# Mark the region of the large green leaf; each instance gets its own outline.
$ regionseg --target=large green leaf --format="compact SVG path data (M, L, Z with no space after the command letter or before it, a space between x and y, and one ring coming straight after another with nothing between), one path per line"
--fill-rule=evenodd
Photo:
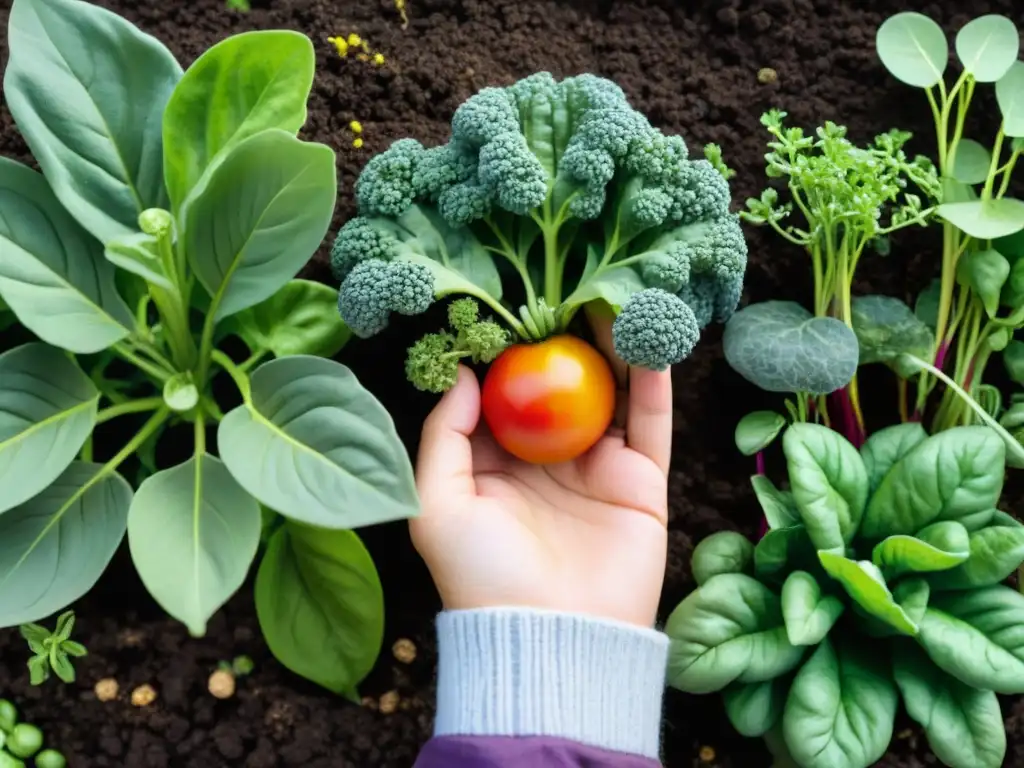
M725 357L734 370L761 389L777 392L805 392L815 394L827 394L847 384L856 373L859 355L858 339L851 329L835 318L816 317L795 302L769 301L750 305L733 315L727 324L723 339Z
M1001 768L1006 752L1006 737L998 700L992 691L974 688L936 668L922 651L910 643L901 643L894 646L893 659L893 674L908 713L925 730L931 750L949 768Z
M277 357L306 354L322 357L332 357L339 352L351 336L351 332L342 320L338 311L338 290L321 283L297 279L292 280L266 300L234 316L231 321L234 330L254 352L264 350L271 352Z
M793 500L792 493L788 491L779 491L767 476L759 474L751 477L751 484L769 526L772 530L800 524L801 520L799 512Z
M94 428L100 395L91 381L64 352L34 341L0 354L0 512L25 502L55 481L73 460Z
M913 636L917 634L918 627L895 600L878 568L869 561L856 561L831 552L819 551L819 559L826 572L834 579L840 583L852 599L865 611L905 635Z
M12 160L0 157L0 248L4 254L0 261L0 295L27 328L45 341L77 353L95 353L126 337L134 323L132 314L117 292L114 267L104 259L103 248L64 209L42 175Z
M964 526L954 521L941 521L927 526L912 536L903 534L890 536L874 547L871 561L882 570L890 581L908 572L921 573L951 569L965 562L970 555L970 535Z
M905 455L929 436L920 422L908 422L887 427L871 434L860 449L867 473L870 493L874 493L886 475Z
M966 72L970 73L976 81L986 83L995 82L1002 78L1017 60L1020 48L1020 40L1019 33L1014 23L1004 16L996 14L986 14L973 19L961 28L957 35L955 43L956 52Z
M707 693L720 690L733 682L748 683L763 682L787 673L800 662L805 649L791 645L787 638L779 597L755 579L742 574L722 574L712 578L689 595L674 609L665 626L665 633L671 638L668 675L669 684L682 691L693 693Z
M996 506L1003 487L1006 447L998 434L985 426L969 426L947 430L922 441L893 466L870 499L861 524L860 534L868 539L900 534L912 534L934 521L955 519L972 531L979 519L983 525L990 519L990 510Z
M783 445L794 500L812 541L818 549L843 549L857 531L867 501L868 481L864 463L854 446L835 431L814 423L797 423L788 428L783 437Z
M418 515L418 502L410 460L387 411L358 381L349 368L329 360L308 356L292 356L268 362L255 370L246 402L226 415L218 430L219 455L239 483L262 503L288 517L327 528L354 528Z
M996 199L943 203L937 207L937 215L972 237L982 240L990 240L1010 235L1024 229L1024 201L1006 197Z
M115 472L101 473L101 465L75 461L69 465L53 483L24 503L0 515L0 627L11 627L40 620L67 606L88 592L100 578L124 537L132 490L128 483Z
M1002 586L991 586L973 590L933 593L916 639L937 666L970 686L1005 694L1024 693L1024 597L1017 590Z
M998 80L995 87L997 100L1003 119L1003 132L1008 136L1017 138L1024 137L1024 62L1015 61L1008 71Z
M10 12L8 41L11 52L4 79L5 100L34 156L62 204L82 226L103 243L137 230L137 216L150 207L167 207L163 175L163 144L160 127L164 108L183 71L165 46L111 11L81 0L15 0Z
M904 83L921 88L929 88L941 81L948 63L949 51L948 41L941 27L931 19L917 12L903 12L890 17L878 29L876 35L876 46L879 57L891 74Z
M163 115L164 173L173 208L176 212L216 156L251 136L271 127L296 134L306 120L306 103L314 76L315 54L311 41L303 34L286 30L261 30L234 35L210 48L191 65L171 96Z
M132 557L144 585L157 602L173 617L184 623L193 636L204 636L209 618L241 587L256 554L260 536L261 516L258 503L240 487L218 458L204 452L176 466L156 473L141 484L132 503L128 519L128 539Z
M356 687L373 666L381 648L384 622L383 591L371 557L356 534L349 531L319 529L290 521L273 533L258 571L255 589L257 614L264 638L275 657L290 670L336 693L344 694L357 701Z
M196 276L213 298L210 310L218 320L264 301L285 285L303 267L324 238L332 218L337 188L334 152L326 145L302 142L286 131L269 128L235 145L192 192L184 206L186 252Z
M967 589L999 584L1013 573L1024 561L1024 528L1014 521L995 521L990 525L970 534L969 543L969 557L959 566L950 570L928 575L929 582L934 589Z
M1024 384L1024 342L1012 340L1003 351L1003 360L1008 374L1015 383ZM1024 260L1018 263L1024 264Z
M899 696L885 661L870 647L865 647L856 637L834 642L826 638L795 676L786 704L782 720L786 743L793 757L802 768L863 768L872 765L884 755L891 740Z
M965 184L981 184L987 179L990 168L991 154L988 148L976 141L969 139L962 139L956 146L956 153L951 173L955 180ZM947 198L942 198L949 202L953 202Z
M820 565L817 560L817 553L805 527L799 524L776 528L768 531L755 547L754 565L757 578L771 581L785 576L787 571L794 568L809 569Z
M882 295L869 295L854 298L851 306L853 329L859 344L859 365L881 363L896 366L899 355L906 353L927 357L934 344L934 335L931 329L903 302L896 298Z
M691 567L696 583L700 585L716 575L724 573L750 573L753 569L754 546L746 536L734 531L720 531L705 538L696 546L692 554Z
M749 738L762 736L778 722L783 712L789 684L788 677L782 677L769 681L748 684L735 683L725 688L722 693L725 710L731 723L740 734Z
M823 595L817 580L810 574L804 571L792 571L783 586L781 598L782 609L789 642L797 646L807 646L816 645L825 638L845 609L843 602L837 597Z

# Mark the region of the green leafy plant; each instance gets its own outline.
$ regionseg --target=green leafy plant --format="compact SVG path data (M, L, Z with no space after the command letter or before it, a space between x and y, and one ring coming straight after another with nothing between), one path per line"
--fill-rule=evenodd
M66 768L67 762L63 754L52 748L43 749L44 737L42 731L34 725L18 721L18 712L13 703L5 699L0 699L0 768L25 768L24 759L32 758L33 768Z
M22 625L19 630L34 655L27 663L30 674L31 685L40 685L50 678L51 670L61 680L66 683L75 682L76 674L71 659L86 656L88 651L82 644L70 639L75 621L74 611L68 611L59 615L54 632L38 624L31 623Z
M344 366L330 360L350 335L336 313L337 291L294 278L323 240L332 218L337 188L335 156L328 146L299 140L315 66L314 48L304 34L264 30L230 37L205 52L185 72L160 42L103 8L77 0L15 0L10 13L4 99L43 173L0 158L0 297L23 329L37 339L0 353L0 626L20 626L61 610L93 587L125 536L142 581L157 602L196 635L204 634L209 617L241 586L266 534L257 580L257 612L270 648L283 665L350 697L379 652L383 609L378 573L352 528L415 515L418 508L410 461L384 408ZM170 434L179 446L191 436L191 458L167 461L157 443ZM136 493L121 473L134 462L141 482ZM248 358L234 360L235 348L248 347Z
M996 694L1024 693L1024 595L1001 584L1024 560L1024 526L997 508L1005 473L1005 442L986 426L962 426L930 437L918 422L896 425L872 434L860 451L836 431L811 422L791 425L781 437L790 487L778 490L765 475L756 475L754 486L771 528L756 546L739 534L724 531L703 540L694 552L692 568L699 587L675 608L665 627L671 639L669 683L691 693L721 692L729 720L745 737L763 736L780 764L802 768L867 768L883 756L891 739L898 702L924 729L935 755L951 768L997 768L1002 765L1007 745Z
M716 145L708 146L703 159L691 159L682 138L663 135L632 107L617 84L588 74L557 81L549 73L537 73L505 88L487 88L469 98L454 114L450 143L427 149L414 139L402 139L367 163L355 187L360 215L343 226L332 251L332 264L340 285L340 313L356 335L369 338L386 328L391 314L417 315L438 300L457 295L475 298L520 341L539 341L566 331L581 308L611 309L617 317L613 330L615 352L629 364L661 369L687 357L707 323L727 320L739 301L746 264L746 245L736 216L730 213L729 172ZM414 348L408 371L415 386L435 391L451 384L452 376L421 364L426 351L453 354L455 342L441 333Z

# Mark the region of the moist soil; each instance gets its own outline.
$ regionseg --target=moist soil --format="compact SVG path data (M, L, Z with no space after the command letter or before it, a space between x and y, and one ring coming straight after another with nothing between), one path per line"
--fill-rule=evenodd
M404 29L390 0L254 0L250 14L227 11L222 0L169 0L153 3L107 0L101 2L161 39L186 66L208 47L231 34L253 29L286 28L305 32L318 46L318 67L304 137L336 147L341 186L334 230L353 213L352 184L368 157L401 136L440 143L456 106L477 89L545 70L564 76L587 71L615 78L654 125L683 136L694 149L714 140L738 174L732 182L736 201L758 194L763 184L764 133L758 118L769 107L780 107L805 128L829 119L846 124L858 142L894 126L916 132L915 151L932 152L930 118L923 94L890 80L873 54L874 32L887 15L903 7L877 0L674 0L408 0L409 27ZM408 768L431 731L436 657L432 623L440 602L402 524L362 531L378 565L388 599L385 647L377 667L362 687L364 706L350 704L289 673L271 657L260 638L249 582L212 620L205 638L190 638L183 626L166 618L144 591L123 548L96 589L77 604L76 637L89 647L73 685L28 686L26 649L15 631L0 632L0 695L10 698L67 754L71 768L125 767ZM671 473L669 563L662 604L663 618L694 586L688 569L694 544L722 528L755 535L759 513L748 482L752 468L732 447L732 427L747 410L780 404L739 380L722 360L719 331L712 329L675 375L675 447ZM757 740L742 739L730 728L717 699L669 692L665 707L664 762L669 767L767 768L771 761ZM411 452L433 399L416 395L402 379L403 350L424 326L417 320L397 323L373 343L352 342L340 357L389 408ZM802 253L763 231L751 229L747 299L807 299L811 273ZM907 235L896 242L892 257L864 260L859 290L877 289L909 300L938 269L936 233ZM901 720L890 752L877 766L908 768L937 765L916 728ZM255 659L255 669L230 700L215 700L205 687L218 662L244 653ZM867 375L862 398L872 421L892 420L895 385L885 374ZM388 58L384 68L336 55L326 38L356 31ZM1007 765L1024 765L1024 702L1007 698L1003 703L1009 737ZM951 30L970 20L959 0L943 0L916 6ZM0 108L0 153L31 163L7 110ZM972 4L971 14L1002 12L1024 24L1024 6L1004 1ZM400 637L412 640L419 652L411 665L395 660L389 649ZM116 701L99 702L93 684L110 676L121 685ZM156 701L142 708L131 705L131 691L144 683L156 689ZM306 277L329 280L325 244L307 270ZM1007 488L1006 509L1020 513L1020 486ZM352 147L351 120L362 122L365 147ZM980 131L994 114L992 101L982 101ZM775 70L771 83L757 77L762 67ZM10 0L0 0L4 30Z

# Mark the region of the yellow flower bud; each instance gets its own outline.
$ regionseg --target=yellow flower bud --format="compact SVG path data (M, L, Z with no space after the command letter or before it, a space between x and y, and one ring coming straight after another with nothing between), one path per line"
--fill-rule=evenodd
M357 137L353 142L353 147L357 149L358 149L362 148L364 143L362 138Z
M362 133L363 129L361 123L358 121L355 120L351 121L349 126L351 131L357 134Z

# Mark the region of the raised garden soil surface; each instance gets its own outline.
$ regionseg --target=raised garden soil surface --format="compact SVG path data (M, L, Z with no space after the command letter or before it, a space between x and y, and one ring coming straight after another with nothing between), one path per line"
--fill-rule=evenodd
M723 145L727 162L739 172L732 186L738 203L762 189L765 134L757 119L766 108L778 106L807 128L827 119L847 124L855 140L865 140L895 125L918 133L914 151L931 152L930 114L922 94L889 79L874 56L874 30L903 5L871 0L408 0L409 27L404 30L390 0L254 0L251 14L227 11L222 0L102 1L163 41L187 67L202 51L230 34L252 29L289 28L309 34L318 48L318 68L304 136L336 147L341 185L335 229L353 212L352 184L369 155L408 135L428 143L444 141L452 111L475 90L545 69L561 76L588 71L615 78L656 126L683 136L695 151L709 140ZM142 589L124 547L95 591L77 605L76 637L89 647L74 685L28 686L27 650L15 631L0 632L0 695L11 699L67 754L71 768L217 768L225 767L408 768L431 731L436 657L432 623L440 601L402 523L363 531L380 569L388 601L385 652L361 692L375 703L357 707L299 679L275 662L261 641L249 584L211 621L206 638L190 638L183 626L166 618ZM669 568L664 591L663 618L693 586L689 568L693 545L721 528L755 534L759 513L748 482L752 467L734 451L731 430L750 408L779 404L738 380L722 359L718 330L710 330L694 356L675 370L675 451L672 465ZM692 697L669 691L664 716L664 763L669 767L767 768L771 761L759 742L733 733L716 697ZM416 449L419 427L433 400L416 395L402 379L403 350L423 329L422 320L400 323L372 343L353 342L340 356L391 411L411 451ZM801 253L765 232L749 230L748 299L808 297L811 271ZM888 258L865 259L860 285L909 299L938 268L935 232L903 237ZM957 0L912 5L952 30L981 13L1001 12L1024 25L1024 6L1011 0L966 5ZM909 768L937 765L917 728L901 720L890 752L878 766ZM207 677L220 661L243 653L255 659L255 669L229 701L216 700L206 690ZM356 31L387 56L384 68L337 55L326 38ZM895 384L882 374L866 376L863 402L875 421L892 418ZM1024 702L1003 700L1010 745L1006 766L1024 765ZM0 106L0 153L24 161L30 159L7 111ZM419 652L411 664L397 662L389 650L398 638L412 639ZM106 676L121 683L118 699L100 703L92 686ZM154 687L158 698L146 707L133 707L129 693L143 683ZM325 244L305 276L328 280ZM1005 509L1020 514L1023 494L1010 485ZM352 148L351 120L362 122L365 147ZM395 711L383 714L377 701L397 691ZM777 73L773 82L760 82L757 71L768 66ZM5 30L10 0L0 0L0 22ZM0 59L7 59L5 34Z

